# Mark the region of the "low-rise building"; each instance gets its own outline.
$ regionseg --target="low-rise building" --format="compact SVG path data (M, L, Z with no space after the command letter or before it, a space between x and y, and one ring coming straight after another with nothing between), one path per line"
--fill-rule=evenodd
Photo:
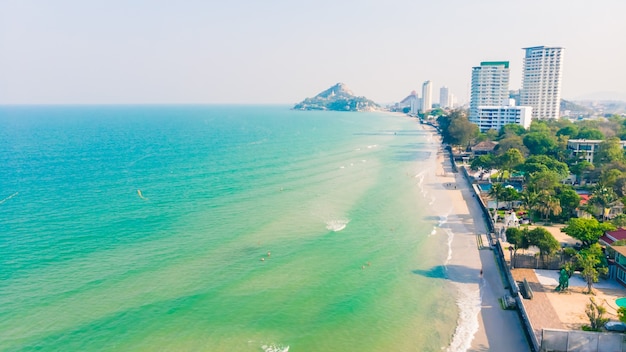
M504 126L510 124L515 124L520 125L526 129L530 127L532 116L532 108L525 106L478 106L476 109L476 115L471 122L477 124L481 132L483 132L492 129L498 130Z
M599 145L605 141L601 140L573 139L570 139L572 140L568 140L567 148L569 152L571 157L580 160L585 160L593 164L595 154L599 148ZM625 150L626 148L626 141L620 141L620 143Z
M600 237L598 241L600 245L609 246L613 244L613 243L617 241L626 240L626 229L622 228L618 228L617 230L611 231L607 231L604 235Z
M471 147L471 150L474 156L483 155L489 154L493 152L494 148L498 145L498 142L490 141L482 141Z
M613 260L614 266L610 270L610 277L614 278L617 282L626 287L626 246L615 246L611 248L611 252L615 254Z

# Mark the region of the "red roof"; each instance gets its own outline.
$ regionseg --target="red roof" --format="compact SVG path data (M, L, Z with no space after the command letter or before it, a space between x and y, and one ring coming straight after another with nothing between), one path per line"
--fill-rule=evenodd
M609 245L616 241L622 240L626 240L626 229L622 228L618 228L617 230L612 231L608 231L602 236L599 238Z
M579 195L581 199L579 204L582 205L586 204L589 200L590 199L590 195L588 194L579 194Z

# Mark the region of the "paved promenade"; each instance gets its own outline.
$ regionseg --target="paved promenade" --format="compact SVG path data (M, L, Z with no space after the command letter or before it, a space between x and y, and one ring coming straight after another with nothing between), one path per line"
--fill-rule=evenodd
M523 299L523 303L534 330L537 339L541 344L542 328L566 329L552 305L546 293L544 288L541 284L533 269L512 269L512 275L516 282L520 282L526 279L534 294L532 299Z

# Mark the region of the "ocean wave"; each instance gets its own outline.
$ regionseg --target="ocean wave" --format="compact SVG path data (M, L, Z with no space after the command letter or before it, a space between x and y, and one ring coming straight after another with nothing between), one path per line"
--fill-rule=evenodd
M457 305L459 309L459 315L457 327L453 335L452 340L446 351L449 352L465 352L471 347L471 343L479 327L478 320L478 315L481 309L481 304L480 289L470 290L464 284L463 287L459 287L458 292L459 297L457 300Z
M331 230L329 231L337 232L342 230L346 227L349 222L349 220L344 219L341 219L337 220L330 220L326 222L326 229Z
M446 228L445 231L448 236L447 240L446 244L447 243L448 250L447 257L444 263L444 265L447 265L450 261L452 258L452 243L454 239L454 234L451 229Z
M288 352L290 347L288 346L284 346L273 344L269 344L271 345L262 345L261 348L266 352Z

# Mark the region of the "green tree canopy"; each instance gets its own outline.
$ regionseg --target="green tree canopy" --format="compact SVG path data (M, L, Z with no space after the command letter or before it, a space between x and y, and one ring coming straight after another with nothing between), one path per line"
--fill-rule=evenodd
M494 157L493 154L487 154L485 155L481 155L473 159L470 165L471 169L474 170L482 169L489 170L493 168L496 162Z
M581 197L576 192L571 186L560 186L556 191L556 197L559 199L562 210L562 217L569 218L576 209L580 204Z
M515 169L518 166L524 162L524 157L520 151L515 148L511 148L497 158L496 165L500 167L501 169L510 171Z
M579 218L573 218L568 221L567 226L562 229L561 231L578 240L581 241L582 245L587 248L598 241L598 240L606 231L610 231L615 229L614 225L607 223L601 223L594 218L589 219Z
M518 124L508 124L503 126L502 125L500 132L500 136L503 137L513 135L521 136L527 132L525 128L522 126Z
M498 145L494 148L494 152L499 155L506 153L510 149L517 149L524 155L528 155L528 148L524 145L522 137L514 134L504 138L500 140Z
M584 173L591 171L594 169L594 165L589 162L585 160L582 160L571 166L570 169L576 176L577 177L577 181L580 182Z
M441 130L443 142L453 145L464 146L468 144L472 139L478 136L479 130L477 125L469 122L466 111L461 109L456 109L446 116L443 115L437 118L437 121Z
M531 155L525 160L524 164L520 169L529 173L540 171L544 171L547 169L557 172L562 179L566 178L569 174L569 169L566 163L561 162L557 160L546 155Z
M603 140L604 136L598 129L586 127L582 127L576 136L576 139L580 139L599 140Z
M506 236L507 242L514 246L514 253L516 253L518 249L528 249L530 245L528 241L528 235L527 237L528 230L527 228L521 229L513 227L509 227L506 231Z
M549 231L542 227L538 227L528 232L528 240L531 245L538 247L542 256L553 254L555 252L560 248L560 244L555 238Z
M624 150L620 143L620 140L617 138L612 138L599 144L597 151L594 156L594 164L596 165L612 163L617 162L624 163Z
M530 153L534 155L547 154L552 153L557 147L557 143L555 137L546 132L532 132L525 135L523 139L523 143L528 149Z
M588 293L592 293L592 284L598 281L600 273L605 275L608 271L608 268L603 264L604 260L602 249L598 243L595 243L587 248L580 251L576 258L576 263L581 269L581 275L585 280L588 286Z
M567 126L566 126L558 130L556 134L557 136L561 136L563 135L568 136L571 138L575 138L577 135L579 131L578 127L572 124Z
M554 190L560 183L561 176L555 171L551 170L532 173L529 178L528 187L538 192L541 191L547 191L551 193L555 191Z

